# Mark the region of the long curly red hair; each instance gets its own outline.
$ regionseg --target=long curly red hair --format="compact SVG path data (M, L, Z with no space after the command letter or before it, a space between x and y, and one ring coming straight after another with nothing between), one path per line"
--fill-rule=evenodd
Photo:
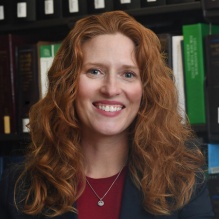
M67 211L76 211L73 205L83 191L85 184L85 176L83 172L83 155L80 148L80 124L75 109L75 102L78 86L78 76L81 70L83 61L82 45L86 41L98 35L121 33L130 38L135 43L135 54L141 74L143 89L143 94L140 109L136 118L131 126L129 135L130 147L128 165L134 183L143 193L145 210L156 215L166 215L180 208L188 202L193 192L197 172L201 172L201 168L204 163L204 158L199 149L194 145L185 145L194 137L189 124L183 123L178 108L177 91L175 86L171 69L166 65L165 56L161 51L161 46L158 37L150 30L143 26L125 12L119 11L114 11L96 15L91 15L76 22L74 27L63 41L59 50L48 73L49 85L47 95L32 107L29 115L30 121L29 125L32 143L30 144L24 169L16 184L15 192L22 187L23 194L21 203L17 202L17 207L21 206L23 212L30 215L43 214L51 217L59 215ZM28 176L28 183L23 184L25 176Z

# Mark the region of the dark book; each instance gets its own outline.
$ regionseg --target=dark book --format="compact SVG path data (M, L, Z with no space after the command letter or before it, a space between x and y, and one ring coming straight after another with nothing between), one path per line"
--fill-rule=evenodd
M206 96L206 114L207 122L208 140L211 142L218 142L219 140L219 87L215 86L206 86L205 90Z
M213 35L208 35L206 36L204 41L205 45L205 57L206 75L206 81L208 86L219 86L219 76L218 72L219 68L219 34L211 34Z
M117 1L119 0L114 0L114 6L115 10L121 10L132 9L141 8L141 0L123 0Z
M15 0L17 1L13 1L12 7L12 11L15 17L14 16L14 21L17 22L23 22L36 21L38 18L38 0Z
M141 0L141 7L147 7L156 6L165 5L166 4L166 0Z
M219 68L219 35L217 34L212 34L214 35L209 35L205 37L204 43L205 53L205 66L206 70L205 81L206 104L206 112L208 132L208 137L211 142L215 142L219 141L219 76L218 72Z
M39 98L38 73L38 59L37 48L36 44L25 44L17 47L16 56L17 63L18 87L18 122L19 132L29 132L29 131L26 126L29 122L29 118L28 114L30 109L33 104L37 102Z
M0 25L5 24L11 24L13 21L13 13L12 15L10 8L11 10L11 0L1 0L0 3Z
M112 0L98 0L100 1L93 0L89 0L88 2L87 0L88 6L88 13L92 14L95 13L100 13L108 11L110 11L114 10L114 1Z
M44 19L59 18L63 17L62 8L62 0L38 0L39 14L39 19L44 20Z
M63 17L76 16L84 15L87 14L87 0L63 0L62 3L62 9Z
M0 156L0 179L1 181L1 177L2 175L4 170L3 167L3 156Z
M6 35L0 35L0 92L0 133L5 134L14 133L18 133L17 114L17 99L18 95L17 88L17 82L18 78L16 72L16 59L15 55L16 47L27 42L31 42L34 40L34 36L26 35L4 34Z
M166 57L166 62L171 69L173 65L172 62L172 34L168 33L163 33L161 34L157 34L158 37L160 41L161 45L161 47L162 51Z
M212 10L219 9L219 0L202 0L203 8L206 10Z

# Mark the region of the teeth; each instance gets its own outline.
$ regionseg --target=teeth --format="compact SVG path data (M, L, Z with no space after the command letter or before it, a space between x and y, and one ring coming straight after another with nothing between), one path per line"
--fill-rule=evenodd
M118 106L114 105L115 106L109 105L97 105L97 109L98 108L105 111L110 112L114 112L118 111L122 109L122 106Z

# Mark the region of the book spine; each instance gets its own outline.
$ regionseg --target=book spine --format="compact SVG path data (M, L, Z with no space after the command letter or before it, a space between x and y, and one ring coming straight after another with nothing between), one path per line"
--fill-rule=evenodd
M208 170L209 174L214 174L219 173L219 144L208 144Z
M199 23L201 24L185 25L183 26L184 48L184 62L186 95L187 114L191 124L206 124L205 100L204 85L204 80L205 74L204 70L203 37L207 35L209 31L208 25Z
M184 46L184 67L185 75L186 99L187 113L191 124L206 124L206 111L205 107L206 103L205 96L205 66L204 43L204 39L210 32L215 33L219 33L219 25L212 25L211 28L208 24L200 23L196 23L198 24L186 25L183 26Z
M60 43L47 43L49 44L45 44L39 45L39 62L40 66L39 85L39 94L40 98L42 98L46 95L48 88L48 71L52 64L54 58L59 47L60 47Z
M206 75L206 103L207 119L207 123L209 139L212 142L219 141L219 76L218 72L219 66L219 35L215 34L207 36L206 35L205 42L205 53Z
M158 37L160 41L161 45L162 52L164 53L166 58L166 62L171 69L172 67L172 34L168 33L163 33L161 34L157 34Z
M38 6L39 8L39 19L43 20L46 19L57 18L61 18L63 15L63 10L62 1L64 0L38 0L39 4Z
M18 118L19 122L19 131L22 132L30 132L27 128L27 124L29 123L28 115L30 108L34 103L38 101L39 97L38 78L38 70L37 49L34 43L29 45L24 45L17 47L17 66L19 81L19 102L18 106L19 116Z
M0 36L0 42L2 42L0 45L0 90L1 88L0 97L0 133L5 134L16 133L17 131L16 112L16 99L15 94L16 96L15 73L14 48L14 44L16 44L16 40L10 35L6 35L4 36Z
M175 84L178 92L178 100L179 108L178 106L179 112L183 120L181 121L184 122L186 121L186 110L185 97L184 78L183 59L183 50L182 52L183 43L182 45L183 40L183 36L181 35L177 35L179 36L172 36L172 54L173 72Z
M62 9L63 13L62 11L64 17L74 16L78 16L87 14L87 0L62 0Z

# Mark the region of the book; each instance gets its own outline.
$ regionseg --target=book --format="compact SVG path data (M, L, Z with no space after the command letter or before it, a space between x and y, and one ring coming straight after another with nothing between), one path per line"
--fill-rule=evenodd
M168 33L163 33L161 34L157 34L158 37L160 41L161 45L162 52L163 52L166 57L166 62L171 69L172 69L173 65L172 67L172 34Z
M1 181L1 177L2 175L4 170L3 165L3 156L0 156L0 179Z
M219 144L208 144L208 173L210 174L214 174L219 173Z
M174 80L178 91L179 111L181 116L183 120L182 122L186 122L186 111L185 94L184 77L183 58L183 50L182 52L183 43L182 45L183 40L183 36L181 35L175 35L173 36L172 37L172 61Z
M46 95L48 87L48 79L47 77L48 71L51 66L55 56L61 44L61 42L40 42L38 46L38 51L39 69L39 98L43 98Z
M121 10L134 9L141 8L141 0L120 0L118 1L114 1L115 5L115 7L114 5L115 10Z
M84 15L87 14L87 1L85 0L62 0L62 9L63 17L76 16Z
M15 17L14 16L14 21L17 22L23 22L36 21L38 18L38 8L39 10L38 4L38 0L15 0L17 1L13 1L12 10L13 13Z
M207 122L206 120L207 127L208 141L213 142L218 142L219 140L219 87L217 86L206 86L205 89L206 107L206 116Z
M39 19L41 20L55 18L59 18L63 17L62 8L62 0L37 0L39 4Z
M212 10L219 9L219 1L217 0L202 0L202 4L204 9L208 10Z
M11 0L1 0L0 3L0 25L5 24L12 24L13 20L13 16L10 10L11 9L10 4L12 3Z
M15 51L16 47L24 43L34 41L34 37L27 35L5 34L0 36L0 92L0 103L1 107L0 108L0 133L5 134L16 133L18 132L17 115L17 80L18 80L16 72L16 62Z
M208 136L210 141L213 142L219 141L219 76L218 72L219 66L219 35L215 34L213 34L205 37L204 43L205 51L205 56L206 78L206 108L207 116L206 114L207 120Z
M208 86L218 86L219 84L219 76L218 72L219 66L219 34L210 34L212 35L207 35L204 40L204 48L205 54L204 52L205 57L206 75L206 81Z
M93 0L89 0L88 2L87 0L88 8L88 13L92 14L96 13L100 13L108 11L110 11L114 10L114 1L110 0L97 0L99 1Z
M205 96L204 84L205 76L205 72L204 49L204 37L210 33L211 29L213 34L219 32L219 29L217 25L212 25L211 28L208 24L200 23L195 24L183 25L182 28L184 40L183 44L184 46L183 51L184 49L184 68L186 100L186 107L189 120L192 125L199 124L206 124L206 116L205 103L206 105Z
M28 115L30 109L33 104L37 102L39 98L38 75L38 65L37 44L25 44L17 47L16 52L17 68L19 93L18 91L18 123L19 133L25 132L29 132L29 131L26 126L29 122Z

